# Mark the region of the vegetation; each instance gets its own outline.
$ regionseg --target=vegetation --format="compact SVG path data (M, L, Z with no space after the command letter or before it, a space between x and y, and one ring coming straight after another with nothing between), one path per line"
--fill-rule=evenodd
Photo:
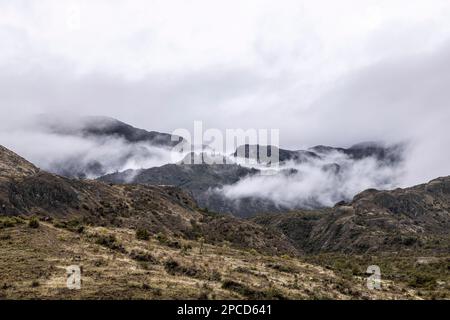
M125 252L125 248L119 242L115 236L116 235L110 234L106 235L98 234L94 236L96 237L96 243L100 245L108 248L112 250L124 253Z
M150 237L150 236L149 232L145 229L141 228L138 228L136 231L136 238L139 240L148 241Z
M19 224L23 224L25 222L20 217L12 216L14 217L4 216L0 216L0 229L6 228L10 228L15 226Z
M38 219L34 217L32 218L28 221L28 226L31 228L35 228L33 229L39 228L39 226L40 224Z
M376 265L380 267L382 280L385 280L397 283L402 283L404 286L417 291L421 293L422 298L433 298L437 297L450 299L450 257L447 255L442 255L427 257L421 257L417 254L403 255L396 254L370 255L344 255L346 254L329 253L309 256L305 259L310 263L320 265L335 272L339 275L346 279L351 279L355 277L367 277L366 271L368 266L372 265Z

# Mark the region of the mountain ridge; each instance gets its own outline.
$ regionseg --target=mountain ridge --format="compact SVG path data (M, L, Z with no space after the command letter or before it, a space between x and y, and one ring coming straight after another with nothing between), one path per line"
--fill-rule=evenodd
M117 185L93 180L75 180L51 174L38 169L29 162L3 147L0 150L0 159L6 159L0 172L0 215L9 216L25 215L53 219L71 220L76 219L97 225L125 227L132 228L144 227L155 234L159 232L190 238L204 237L206 241L215 242L228 241L236 246L251 247L262 251L295 253L294 247L277 231L272 231L251 222L224 215L213 215L202 212L190 195L179 188L171 186ZM28 171L19 170L19 176L16 168L29 168ZM241 237L240 232L248 232L246 237Z

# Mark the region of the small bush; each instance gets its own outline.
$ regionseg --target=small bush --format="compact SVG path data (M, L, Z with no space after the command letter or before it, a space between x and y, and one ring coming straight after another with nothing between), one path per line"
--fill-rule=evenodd
M416 288L425 287L431 287L435 286L436 282L436 278L434 275L425 273L415 273L417 274L413 274L412 278L409 282L409 285Z
M289 273L293 273L297 272L297 269L293 267L279 264L275 263L269 263L265 265L267 266L266 267L282 272Z
M156 263L157 261L152 255L146 252L141 251L137 250L133 250L130 254L130 258L137 261L143 262L147 262Z
M187 255L192 248L193 247L189 244L183 244L181 247L181 254L186 255Z
M163 234L162 233L158 233L155 237L158 242L162 244L164 244L168 241L167 237Z
M125 251L124 247L120 244L114 235L96 235L97 239L96 238L96 243L112 250L118 251L124 253Z
M39 228L40 223L39 223L38 219L37 219L33 217L29 220L28 225L29 227L34 229Z
M145 229L139 228L136 231L136 237L138 240L142 240L145 241L149 240L150 236L149 232Z
M196 269L193 267L188 267L182 266L176 261L172 259L168 259L164 264L164 268L168 274L173 275L182 275L190 277L199 278L202 276L202 272L200 270Z
M220 273L218 271L214 270L213 270L208 278L208 280L213 281L221 281L222 277Z
M72 219L74 220L64 221L53 221L53 225L57 228L65 229L70 231L79 233L83 233L85 229L81 221L77 219Z
M277 299L281 300L285 298L280 291L274 288L270 288L263 291L259 291L246 286L246 285L230 280L225 280L222 284L222 288L228 290L233 291L239 294L250 299L259 300L266 299L270 300Z
M256 299L260 298L260 293L256 290L250 288L240 283L230 280L225 280L222 284L222 288L228 290L233 291L246 297L253 298L251 299Z
M20 224L24 223L22 219L18 217L14 217L2 216L4 217L0 217L0 229L5 228L13 227L19 224Z
M173 240L175 241L170 240L166 242L166 245L171 248L180 249L182 248L182 246L179 241Z

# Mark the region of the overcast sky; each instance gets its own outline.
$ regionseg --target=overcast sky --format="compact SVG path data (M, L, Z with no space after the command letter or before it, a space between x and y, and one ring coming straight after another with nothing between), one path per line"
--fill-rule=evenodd
M139 0L34 1L18 0L12 1L0 0L0 115L4 124L31 114L46 112L82 115L107 115L146 129L170 132L178 128L192 129L194 120L203 120L208 128L280 128L280 142L283 147L298 148L320 144L347 146L363 140L380 140L393 141L408 139L420 142L420 154L427 153L439 165L433 174L450 173L447 154L442 154L443 146L449 146L450 93L450 0L315 0L308 1L292 0L205 0L163 1Z

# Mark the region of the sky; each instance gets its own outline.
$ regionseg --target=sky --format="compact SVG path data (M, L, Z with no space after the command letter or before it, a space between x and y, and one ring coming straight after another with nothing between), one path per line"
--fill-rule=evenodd
M73 115L107 115L144 129L168 132L181 128L191 129L195 120L203 121L205 127L224 130L238 128L279 129L281 147L298 149L320 144L348 147L362 141L413 142L404 183L408 185L438 176L450 174L449 130L450 112L450 2L446 0L327 0L302 1L298 0L233 0L223 1L207 0L161 1L121 0L57 1L0 0L0 116L3 121L0 142L14 147L14 141L5 141L5 131L17 126L23 118L40 113L58 113L69 117Z

